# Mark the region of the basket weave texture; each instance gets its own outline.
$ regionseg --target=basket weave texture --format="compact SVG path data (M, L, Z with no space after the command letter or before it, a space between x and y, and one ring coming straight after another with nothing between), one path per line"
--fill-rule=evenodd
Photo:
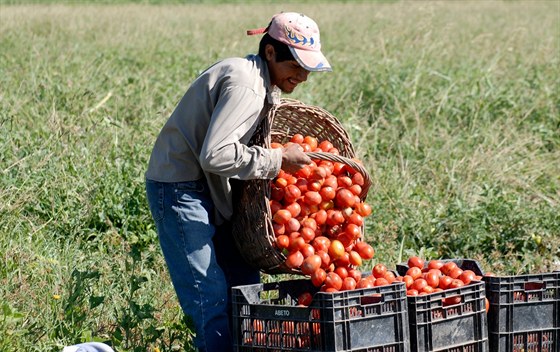
M339 150L339 155L329 153L311 152L307 155L313 160L327 160L345 163L362 174L365 181L360 199L365 200L371 183L371 179L366 169L354 160L355 152L347 133L339 121L327 111L319 107L308 105L294 99L282 99L281 103L272 107L252 137L251 144L269 148L272 142L287 143L293 135L297 133L316 137L319 141L328 140ZM239 199L235 207L235 214L233 220L233 235L237 246L248 263L266 273L273 274L285 273L302 274L301 271L287 267L285 263L286 256L275 248L276 237L272 225L272 216L270 208L271 186L271 180L261 179L255 179L242 182Z

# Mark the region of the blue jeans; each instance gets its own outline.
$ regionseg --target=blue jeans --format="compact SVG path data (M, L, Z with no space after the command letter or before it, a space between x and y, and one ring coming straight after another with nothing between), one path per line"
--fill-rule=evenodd
M231 338L231 286L259 283L260 279L259 271L246 263L239 254L231 233L231 224L227 222L219 226L214 225L214 206L205 180L174 183L162 183L146 179L146 189L150 210L156 224L159 240L173 284L183 311L193 320L196 330L195 343L200 352L212 352L231 351L233 344Z

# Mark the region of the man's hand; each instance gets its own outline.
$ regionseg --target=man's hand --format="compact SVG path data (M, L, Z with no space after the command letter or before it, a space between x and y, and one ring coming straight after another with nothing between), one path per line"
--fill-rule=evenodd
M286 147L282 149L282 164L281 168L286 172L292 174L296 172L305 166L311 164L312 160L305 154L302 147L297 144L291 144Z

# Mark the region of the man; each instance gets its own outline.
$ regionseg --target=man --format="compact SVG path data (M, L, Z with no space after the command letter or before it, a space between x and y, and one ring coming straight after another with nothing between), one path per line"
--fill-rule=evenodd
M278 103L280 92L291 93L298 85L306 80L310 71L331 71L330 65L320 50L319 30L313 19L297 13L281 13L274 16L267 28L248 31L250 35L265 33L260 42L258 55L250 55L244 58L230 58L216 63L201 74L191 85L162 129L154 145L146 174L146 189L151 212L156 223L159 239L175 290L183 311L193 319L196 331L195 343L199 351L232 351L229 315L229 295L232 286L258 283L260 279L259 271L244 262L233 241L229 222L233 212L231 179L245 180L261 178L272 179L282 170L293 172L312 162L301 149L295 145L282 149L269 149L247 145L261 119L265 116L271 104Z

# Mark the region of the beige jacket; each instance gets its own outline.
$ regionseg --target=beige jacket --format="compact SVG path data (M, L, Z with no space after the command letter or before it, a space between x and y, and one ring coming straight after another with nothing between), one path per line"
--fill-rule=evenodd
M276 103L279 97L279 89L271 87L267 65L258 55L250 55L245 58L231 58L218 62L206 70L193 82L160 132L153 148L146 174L147 179L162 182L180 182L197 180L206 177L219 218L230 219L233 211L230 178L243 180L261 178L271 179L279 173L281 166L281 150L246 145L249 141L262 117L265 99ZM216 222L220 223L222 219L218 218Z

